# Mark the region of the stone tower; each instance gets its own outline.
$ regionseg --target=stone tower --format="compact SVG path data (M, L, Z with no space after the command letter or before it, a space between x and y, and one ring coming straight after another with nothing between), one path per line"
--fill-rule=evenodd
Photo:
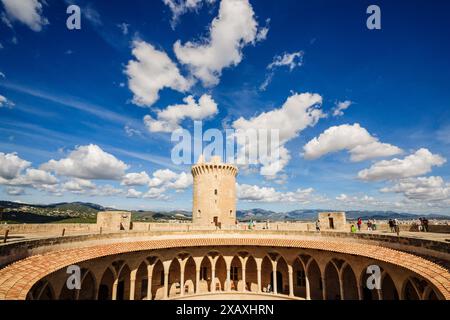
M192 220L195 225L218 226L235 225L236 221L236 177L238 173L238 169L233 165L222 163L221 158L216 156L212 157L211 162L205 162L203 156L200 156L197 164L193 166L191 171L193 176L193 205Z

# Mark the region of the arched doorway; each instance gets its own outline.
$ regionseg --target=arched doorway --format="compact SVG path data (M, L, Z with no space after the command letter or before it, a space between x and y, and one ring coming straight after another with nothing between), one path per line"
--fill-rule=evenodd
M297 257L294 261L293 265L294 295L298 297L301 297L306 299L306 273L302 263L299 257Z
M118 277L117 294L116 300L129 300L130 294L130 273L131 273L130 269L128 265L124 265L121 269Z
M329 300L341 300L340 287L340 285L338 271L335 265L331 262L329 262L326 267L325 270L325 287L326 299Z
M233 291L238 291L243 286L242 279L242 270L241 263L237 255L232 259L230 267L230 290Z
M263 259L261 267L261 281L262 289L261 287L262 292L273 292L273 288L272 281L273 283L272 273L273 271L272 264L269 257L265 256Z
M159 300L164 298L164 267L161 261L162 260L157 259L159 260L155 263L152 274L152 284L151 286L152 296L154 300Z
M148 279L147 264L143 261L139 266L136 273L135 286L135 294L134 299L137 300L142 300L147 298Z
M405 281L407 282L406 283L404 287L404 292L403 294L404 300L420 300L420 298L415 288L410 279L409 279Z
M184 289L184 293L187 294L193 294L195 293L196 273L196 267L194 259L193 259L191 255L186 262L185 266L184 275L184 282L185 280Z
M382 280L382 284L381 288L382 298L384 300L399 300L399 298L397 290L393 281L389 274L385 273L385 274Z
M320 269L317 263L314 259L311 259L307 268L307 276L309 281L310 289L310 295L312 300L323 300L322 286L321 275Z
M112 289L115 278L113 273L109 267L108 267L103 274L99 287L98 298L98 300L111 300L112 298Z
M168 283L169 293L169 297L172 297L180 294L181 290L180 278L181 274L181 267L179 263L178 259L174 258L171 262L169 270L169 279Z
M258 278L257 271L257 265L255 259L251 256L248 257L246 264L246 290L253 292L258 292L258 283L257 276Z
M350 265L348 264L347 263L342 271L343 296L343 300L357 300L359 299L358 292L358 288L357 284L356 277Z
M41 280L36 283L28 293L27 296L27 300L54 300L55 298L54 290L48 281L44 280Z
M286 262L284 258L280 257L277 262L277 293L280 294L289 294L289 284L288 267ZM272 278L273 280L273 275Z
M216 275L215 284L215 291L221 291L225 290L226 277L227 277L226 263L223 257L224 256L219 256L216 262L215 271L215 277Z
M209 292L211 288L212 279L212 269L210 260L206 255L202 260L201 264L200 273L199 292Z
M82 280L81 287L78 294L78 300L95 300L96 296L96 283L95 279L93 275L90 271L86 270L85 271L81 273L83 274L84 272L84 276Z

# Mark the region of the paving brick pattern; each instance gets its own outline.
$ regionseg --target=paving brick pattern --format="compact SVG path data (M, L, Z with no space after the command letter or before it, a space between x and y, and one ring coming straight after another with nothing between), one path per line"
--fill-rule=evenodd
M222 238L218 236L210 237L190 237L186 234L162 239L157 237L144 241L120 242L73 249L65 249L32 256L14 263L0 270L0 300L24 300L32 286L38 281L53 272L73 264L92 259L129 252L182 247L216 246L247 246L284 247L314 249L346 254L352 254L374 259L402 267L410 270L426 279L436 287L446 300L450 300L450 274L444 267L418 256L380 246L342 241L334 241L315 239L286 239L267 236L266 237L252 238L239 235L235 237Z

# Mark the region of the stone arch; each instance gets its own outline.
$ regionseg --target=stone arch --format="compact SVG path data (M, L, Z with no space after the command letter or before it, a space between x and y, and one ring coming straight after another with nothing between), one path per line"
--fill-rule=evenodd
M292 266L293 270L293 278L294 284L293 282L294 290L294 295L298 297L307 298L306 293L307 280L305 268L304 264L300 257L299 256L294 259Z
M103 273L99 286L97 299L100 300L111 300L112 298L112 294L113 286L115 279L115 272L108 266Z
M52 286L49 281L45 280L41 280L34 284L33 286L27 295L27 300L54 300L56 297L55 292Z
M386 272L384 272L382 276L381 291L382 299L385 300L399 300L399 297L398 292L394 283L390 275Z
M423 300L440 300L437 294L431 286L432 285L428 285L425 290L423 296Z
M402 294L403 300L420 300L420 295L415 285L412 281L411 278L407 278L404 283L403 285Z
M258 292L258 281L257 266L256 261L254 257L250 255L246 262L246 290L253 292Z
M325 269L324 276L326 300L341 300L340 285L339 276L339 272L336 266L333 262L330 261L326 266Z
M152 287L151 285L152 296L155 300L159 300L164 298L164 267L161 259L157 259L154 266L152 273Z
M82 273L81 288L78 293L78 300L95 300L97 295L96 289L97 287L96 280L93 274L90 270L84 269L86 270Z
M66 284L65 282L62 288L58 300L76 300L77 298L77 291L79 290L73 289L69 289Z
M359 299L358 288L356 277L351 266L347 263L345 263L341 271L342 273L342 287L343 295L342 299L345 300L357 300Z
M220 254L216 261L215 270L215 292L224 290L226 282L227 275L226 264L224 257Z
M131 272L130 267L126 264L124 264L120 269L118 275L117 281L117 285L116 300L129 300L130 294L130 276Z
M238 291L240 286L239 285L240 282L242 286L242 278L243 280L242 273L242 267L241 262L239 258L239 256L235 255L237 256L234 256L230 264L230 290L233 291Z
M184 273L184 282L185 280L184 287L184 293L187 294L194 294L196 289L194 283L195 285L196 279L196 265L194 260L192 256L188 256L185 266Z
M323 300L322 278L320 269L315 259L311 258L308 263L306 268L310 289L310 296L312 300Z
M273 292L273 287L271 287L271 284L272 280L271 275L273 271L272 263L270 258L269 256L265 256L262 261L261 268L261 284L262 288L261 288L263 292Z
M137 300L142 300L146 298L147 297L148 279L147 263L143 260L139 265L136 272L135 279L135 286L134 299Z
M289 277L288 266L286 261L283 256L279 256L277 260L276 270L277 274L277 293L280 294L289 294ZM272 274L272 278L273 280L273 276Z
M177 258L173 258L171 261L169 268L168 283L168 295L169 297L173 297L179 295L181 291L181 287L180 283L181 279L181 267L179 262Z
M212 268L210 260L208 256L204 256L201 263L200 264L200 278L198 292L209 292L211 288L212 280Z

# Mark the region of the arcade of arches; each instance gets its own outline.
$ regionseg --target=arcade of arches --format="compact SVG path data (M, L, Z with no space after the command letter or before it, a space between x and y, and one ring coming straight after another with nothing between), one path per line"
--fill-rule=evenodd
M176 248L134 252L88 260L81 263L81 290L68 290L64 284L67 277L66 268L56 271L37 282L28 293L27 299L130 300L147 299L183 299L198 295L204 296L225 293L242 295L243 298L262 295L267 299L271 297L290 299L333 300L395 300L444 299L431 283L410 271L402 267L360 256L337 253L322 250L262 247L226 246L227 247ZM381 273L380 289L370 290L367 286L367 269L368 265L379 265Z

